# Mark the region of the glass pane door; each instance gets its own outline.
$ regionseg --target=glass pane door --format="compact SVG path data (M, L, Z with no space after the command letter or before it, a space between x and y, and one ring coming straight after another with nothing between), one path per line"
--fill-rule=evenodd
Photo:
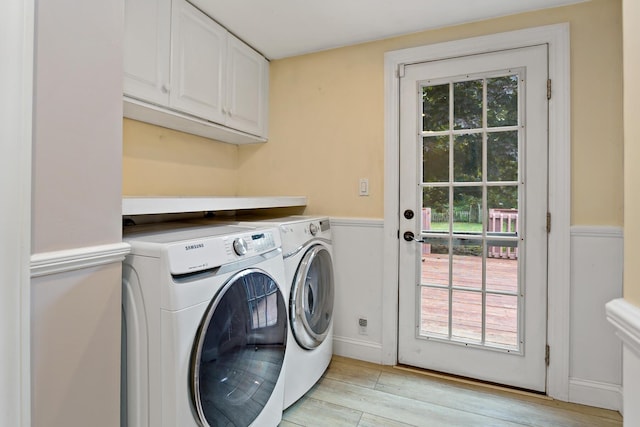
M547 122L547 46L540 46L481 54L405 66L405 74L400 79L400 207L398 358L400 363L540 391L545 389L546 302Z
M456 80L438 84L428 83L421 84L422 124L422 257L420 283L420 336L516 351L520 350L518 327L519 318L518 255L522 221L519 205L519 194L524 190L519 180L520 124L519 92L520 70L506 70L500 73L475 77L463 76Z

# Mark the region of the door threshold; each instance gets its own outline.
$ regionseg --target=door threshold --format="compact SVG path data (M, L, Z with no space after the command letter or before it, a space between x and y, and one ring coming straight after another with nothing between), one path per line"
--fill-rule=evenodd
M544 393L490 382L441 372L424 369L407 365L398 364L393 366L393 368L407 372L414 373L438 379L467 385L480 388L484 388L506 393L517 394L522 396L535 398L550 401L556 400Z

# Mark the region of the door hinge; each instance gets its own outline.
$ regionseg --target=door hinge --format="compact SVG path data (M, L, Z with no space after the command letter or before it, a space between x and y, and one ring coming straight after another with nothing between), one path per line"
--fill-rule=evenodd
M546 345L545 352L545 365L548 366L549 366L550 360L550 346L548 345Z
M549 100L551 99L552 89L552 83L551 79L548 79L547 82L547 99Z
M551 229L551 213L549 212L547 212L546 217L546 227L547 233L550 233Z
M396 77L399 78L403 78L405 75L405 64L398 64L398 66L396 72Z

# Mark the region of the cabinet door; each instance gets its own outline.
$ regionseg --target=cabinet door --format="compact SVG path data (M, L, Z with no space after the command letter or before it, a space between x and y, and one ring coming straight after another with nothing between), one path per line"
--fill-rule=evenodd
M219 123L224 123L223 104L225 92L223 84L224 63L227 32L207 16L184 0L174 0L172 12L172 86L170 96L170 104L171 108L208 120Z
M170 39L171 0L125 0L124 57L124 95L161 105L168 105L169 97Z
M226 125L245 132L265 137L267 133L268 89L268 63L266 59L234 36L229 35L227 49L227 98L225 107L227 112Z

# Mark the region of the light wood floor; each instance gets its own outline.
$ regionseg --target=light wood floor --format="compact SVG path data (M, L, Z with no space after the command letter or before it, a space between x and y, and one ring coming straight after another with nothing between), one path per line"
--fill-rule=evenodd
M396 367L382 366L335 356L324 376L305 396L284 412L280 427L327 427L356 426L360 427L453 426L471 427L476 426L596 427L622 426L622 418L618 412L604 410L591 407L560 402L542 396L516 391L509 391L495 387L448 379L425 373Z

